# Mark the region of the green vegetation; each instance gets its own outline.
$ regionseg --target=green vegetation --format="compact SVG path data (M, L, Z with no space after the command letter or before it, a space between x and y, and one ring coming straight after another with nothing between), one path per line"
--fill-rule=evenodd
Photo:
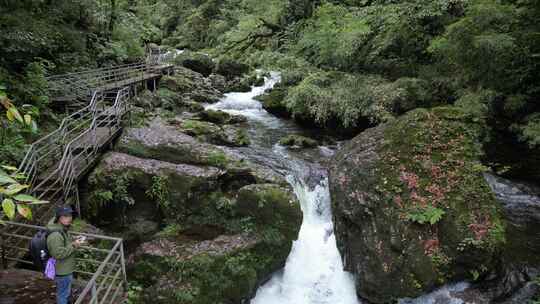
M23 190L28 189L29 185L24 183L26 176L18 172L16 168L12 166L2 165L0 169L0 200L1 198L0 225L5 216L8 220L13 220L17 214L27 219L32 219L32 212L30 206L48 203L47 201L43 201L38 199L33 196L29 195L23 193Z
M150 198L156 201L159 207L165 210L170 207L169 197L169 193L167 183L168 185L167 177L163 176L156 176L158 175L152 177L152 184L151 188L146 191L146 195Z
M294 146L304 148L312 148L317 146L317 141L310 138L299 135L291 134L280 139L279 144L286 146Z
M285 110L303 122L311 122L324 127L338 126L356 130L387 121L415 108L454 105L476 115L475 120L481 120L482 140L486 145L486 162L500 171L504 168L510 174L532 179L540 176L535 156L540 152L540 109L535 101L540 88L535 78L539 71L540 29L537 20L540 10L537 1L528 0L428 1L290 1L210 0L182 4L182 12L178 12L170 21L165 44L180 45L224 57L239 59L253 66L281 70L283 79L278 93L266 102L265 108L273 108L280 116ZM517 147L520 152L515 154L504 146ZM534 166L524 165L533 160Z
M125 173L117 175L111 183L105 183L105 178L101 173L97 173L89 180L89 184L94 186L106 184L108 185L107 189L94 189L90 195L87 206L88 207L85 211L88 216L93 217L97 216L99 212L111 204L121 206L121 210L122 222L125 222L126 208L134 204L134 200L128 192L128 188L132 179L129 172L125 172Z

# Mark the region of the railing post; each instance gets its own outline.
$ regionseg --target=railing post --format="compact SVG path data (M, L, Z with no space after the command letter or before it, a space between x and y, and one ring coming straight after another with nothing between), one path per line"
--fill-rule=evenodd
M82 217L80 206L80 201L78 187L75 187L75 198L77 214L78 214L79 218L83 218Z
M90 303L92 304L97 303L95 304L99 303L97 296L96 282L94 281L92 285L91 294L91 298Z
M128 284L125 265L125 260L123 244L123 240L120 240L121 244L120 245L121 263L123 280L124 284L125 291L129 290L128 289Z

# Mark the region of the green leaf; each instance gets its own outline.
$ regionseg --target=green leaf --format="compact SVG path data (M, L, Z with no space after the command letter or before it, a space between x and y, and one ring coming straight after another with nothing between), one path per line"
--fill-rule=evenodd
M28 126L30 126L32 122L33 121L31 116L29 114L25 114L24 117L24 123Z
M11 184L13 184L18 183L15 180L8 175L5 175L0 172L0 185Z
M17 167L5 165L2 165L1 167L9 171L17 171L18 169Z
M18 201L25 202L35 202L40 200L30 195L24 194L19 194L17 195L16 195L12 198Z
M3 200L2 204L2 208L4 212L9 219L13 219L15 214L15 203L12 201L14 200L8 199L7 198Z
M8 120L9 118L12 122L14 118L22 124L24 124L24 120L20 113L19 112L16 107L13 106L9 108L7 112L8 116ZM10 116L11 114L12 118L10 119L9 115Z
M17 211L20 215L29 220L33 219L32 218L32 214L31 210L28 206L19 204L17 206Z
M15 183L16 184L11 184L3 193L9 196L12 196L16 194L25 189L29 188L29 185L27 185Z

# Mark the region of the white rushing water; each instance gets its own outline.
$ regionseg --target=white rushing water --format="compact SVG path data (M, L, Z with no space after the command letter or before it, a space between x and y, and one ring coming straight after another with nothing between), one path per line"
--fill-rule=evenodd
M221 110L230 114L234 114L246 116L248 118L260 121L265 121L269 120L272 121L280 119L271 115L263 109L261 103L253 98L260 95L268 89L270 89L281 80L280 74L276 72L271 72L269 77L265 77L265 85L253 87L250 92L234 92L225 94L225 97L217 103L206 106L207 109Z
M298 239L294 242L283 272L275 275L272 279L258 290L256 296L250 303L254 304L351 304L360 303L357 299L352 275L343 271L343 266L334 235L330 204L330 196L326 178L312 190L297 179L289 178L289 182L293 185L295 193L299 199L304 216Z
M356 296L354 278L349 274L343 271L343 264L337 247L333 229L329 191L327 179L322 180L319 185L311 189L295 173L292 168L302 174L302 166L289 155L286 150L276 146L275 142L280 137L299 130L292 122L279 119L265 111L262 107L261 103L254 98L273 86L280 81L279 73L271 73L263 86L252 88L251 92L241 93L229 93L218 103L206 106L207 109L221 110L233 114L246 116L250 123L249 133L254 137L258 137L250 149L254 150L258 149L267 156L274 154L285 163L285 167L289 169L288 178L300 202L303 213L303 222L297 239L294 243L283 270L275 275L257 291L256 297L250 302L253 304L355 304L359 303Z

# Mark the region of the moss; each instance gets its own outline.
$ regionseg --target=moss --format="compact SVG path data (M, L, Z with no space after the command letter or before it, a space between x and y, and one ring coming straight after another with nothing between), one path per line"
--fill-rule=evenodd
M251 142L247 133L244 129L239 129L234 140L239 146L248 146Z
M217 124L225 124L229 122L231 118L231 115L225 112L217 110L208 109L200 113L199 116L202 120L210 122Z
M299 135L292 134L287 136L280 139L279 144L285 146L291 146L303 148L312 148L317 146L317 140L316 142L315 140Z
M199 254L186 258L145 256L134 265L130 272L130 278L147 287L143 296L146 301L159 299L157 303L191 303L195 304L238 303L248 300L257 287L257 283L268 278L273 272L282 267L290 250L292 243L298 232L301 213L298 204L291 204L291 193L278 185L265 184L247 186L240 191L238 201L220 192L214 192L201 199L197 208L193 210L191 215L182 220L182 227L172 223L161 235L172 239L180 233L186 233L194 225L205 225L212 224L225 228L228 234L245 233L255 237L255 243L234 251L223 254ZM295 228L292 223L298 224Z
M185 120L184 122L183 120L181 127L185 130L187 134L195 136L208 135L215 134L215 133L220 131L219 127L215 126L215 125L210 123L193 120Z
M430 210L440 210L435 220L416 221L422 224L416 228L424 240L433 240L433 248L425 249L425 254L430 255L435 269L444 280L451 276L449 264L456 264L449 257L466 254L474 256L468 261L462 262L460 267L471 268L480 260L493 267L496 262L493 258L501 249L505 241L505 235L501 212L489 187L483 178L478 161L482 153L477 143L477 137L468 115L457 107L440 107L430 111L423 109L416 110L390 124L385 131L385 143L381 150L381 159L378 165L380 179L376 187L385 198L389 214L396 214L400 221L414 220L432 214Z
M207 158L207 160L208 164L221 168L226 168L229 162L228 158L227 157L224 152L220 151L217 151L210 153Z
M255 99L259 100L262 104L263 108L268 112L281 117L290 117L291 115L285 104L284 100L288 93L288 89L282 85L278 85L269 92L256 97Z
M166 97L171 96L175 93L184 93L192 91L197 85L190 79L184 75L180 74L174 76L165 76L161 79L160 84L161 88L157 91L159 95L161 90L161 93ZM170 91L168 92L164 90Z
M155 265L163 265L157 268L147 263L143 263L137 273L148 271L146 277L153 277L163 274L163 270L170 270L168 278L174 281L174 286L162 287L159 282L148 289L143 296L146 301L155 301L154 294L160 294L159 303L184 303L203 304L226 303L239 303L247 299L256 287L257 282L267 276L274 269L276 257L283 258L281 252L277 252L265 244L261 244L252 248L242 250L222 256L215 256L204 254L199 255L187 260L179 260L172 258L163 259ZM135 279L142 278L135 276L131 277ZM149 283L147 278L143 282Z

